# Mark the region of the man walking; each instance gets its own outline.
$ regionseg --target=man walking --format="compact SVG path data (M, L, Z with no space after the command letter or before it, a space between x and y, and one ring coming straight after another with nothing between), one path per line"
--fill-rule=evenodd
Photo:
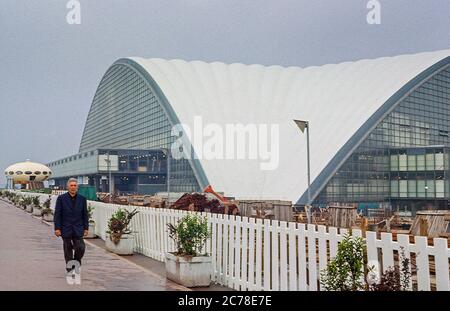
M58 196L55 208L54 223L55 235L58 237L62 237L64 254L66 265L67 274L77 273L81 272L77 268L75 264L76 262L81 267L81 260L85 252L85 244L83 238L88 235L89 223L89 219L87 207L87 202L86 198L78 194L77 195L78 185L76 178L70 178L67 183L68 192Z

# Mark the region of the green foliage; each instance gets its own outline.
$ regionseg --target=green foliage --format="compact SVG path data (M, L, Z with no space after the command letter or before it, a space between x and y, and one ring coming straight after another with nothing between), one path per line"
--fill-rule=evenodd
M22 192L35 193L46 194L50 194L52 193L52 189L50 188L43 188L41 189L26 190L24 189L20 191Z
M95 208L89 203L88 206L88 210L89 220L92 220L93 212Z
M40 203L39 197L38 196L34 196L33 198L32 196L32 203L35 208L39 209L41 208Z
M1 192L0 190L0 196L3 198L8 200L14 204L18 204L20 199L21 199L21 196L11 191L6 190L2 190Z
M177 255L182 256L197 256L202 253L202 250L206 243L206 240L210 237L211 233L208 226L207 218L192 214L188 214L179 220L176 226L172 224L168 224L169 235L175 242L177 246Z
M406 291L410 289L410 285L412 278L410 267L410 260L405 256L403 247L401 247L402 259L401 264L400 262L401 267L398 266L390 267L382 274L379 283L374 283L369 286L369 291Z
M44 208L42 212L42 215L48 215L53 214L53 210L50 208Z
M132 219L138 212L136 209L131 212L123 208L119 208L111 217L108 222L108 231L106 232L110 234L110 239L116 244L118 244L123 234L127 234L131 233L129 226Z
M326 269L321 272L321 277L320 281L324 289L328 291L353 291L364 290L365 286L364 281L364 246L363 239L359 237L351 237L350 235L346 235L339 245L336 257L328 264Z
M21 197L19 201L18 202L24 209L28 206L32 204L33 202L32 203L32 198L30 197Z
M43 204L44 209L49 209L51 204L51 196L49 195L45 202Z
M30 202L29 202L28 198L24 197L23 197L19 199L18 202L18 203L21 207L26 208L27 204L28 206Z

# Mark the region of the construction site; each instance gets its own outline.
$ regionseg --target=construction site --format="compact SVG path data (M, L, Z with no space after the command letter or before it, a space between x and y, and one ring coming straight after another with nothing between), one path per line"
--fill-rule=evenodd
M426 210L418 211L415 216L401 211L394 211L387 206L383 208L363 210L358 210L358 204L331 203L325 207L297 206L290 201L276 200L237 200L231 197L225 197L223 193L217 193L210 185L201 192L160 192L153 195L113 195L103 192L97 192L93 198L92 187L90 193L86 192L87 187L80 186L80 192L90 199L112 204L158 208L165 208L199 212L215 213L263 219L309 224L348 229L361 229L363 233L367 231L382 232L392 232L394 239L397 234L408 234L412 237L417 236L426 236L431 240L438 237L445 238L450 238L450 210ZM62 190L53 190L54 194L62 193Z

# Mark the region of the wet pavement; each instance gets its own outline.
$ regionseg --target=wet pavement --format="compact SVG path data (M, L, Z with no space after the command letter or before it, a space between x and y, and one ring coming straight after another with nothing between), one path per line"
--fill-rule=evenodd
M89 290L117 290L122 291L139 290L162 291L189 290L145 269L117 255L112 254L90 242L86 242L86 251L83 261L81 276L81 284L68 285L65 276L65 265L62 246L62 240L53 235L53 228L30 214L5 202L0 200L0 226L1 230L0 239L0 290L34 290L57 291L66 290L70 291Z

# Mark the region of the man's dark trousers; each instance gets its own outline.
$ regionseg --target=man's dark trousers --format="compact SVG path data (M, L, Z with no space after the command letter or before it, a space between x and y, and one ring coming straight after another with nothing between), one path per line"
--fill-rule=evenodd
M67 267L67 265L70 261L74 260L78 261L81 266L81 259L83 258L85 251L85 245L84 241L82 237L74 237L64 238L63 236L63 244L64 254L66 265L67 272L71 270L71 268ZM72 266L73 270L74 266Z
M85 252L85 244L83 239L84 231L89 229L89 217L87 209L87 202L86 198L78 194L74 196L70 195L68 192L59 196L58 196L55 208L55 216L54 218L55 230L61 230L61 236L63 240L64 257L67 265L72 260L76 260L81 264L81 260ZM72 269L68 268L66 269L69 271ZM73 264L71 268L75 268Z

